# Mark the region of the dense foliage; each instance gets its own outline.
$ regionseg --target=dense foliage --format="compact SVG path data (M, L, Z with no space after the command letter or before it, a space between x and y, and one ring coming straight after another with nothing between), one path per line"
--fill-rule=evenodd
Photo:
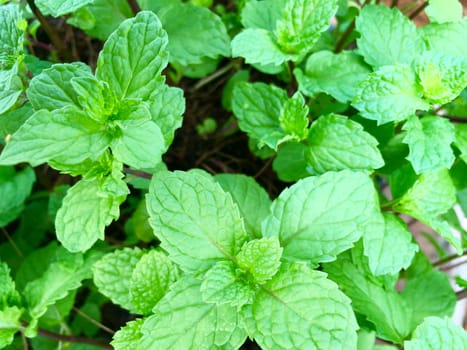
M465 290L454 292L454 284L439 267L466 254L467 236L454 207L467 214L467 21L459 1L244 0L215 3L201 0L109 1L109 0L59 1L59 0L0 1L0 131L3 145L0 156L0 349L467 349L467 333L450 319L458 299L465 298ZM439 254L438 262L431 263L406 223L411 220L423 223L436 234L427 236ZM202 161L232 142L230 159L243 158L232 165L220 162L217 170ZM467 281L458 275L455 288L466 288ZM426 14L430 23L417 23L413 19ZM204 143L205 148L195 162L189 161ZM197 93L212 84L207 97ZM174 157L173 145L184 150Z

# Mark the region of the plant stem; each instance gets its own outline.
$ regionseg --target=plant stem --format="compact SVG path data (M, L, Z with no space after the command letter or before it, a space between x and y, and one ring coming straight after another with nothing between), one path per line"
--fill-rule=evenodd
M92 318L88 315L86 314L76 307L73 307L73 309L77 314L85 319L95 325L99 328L112 335L116 332L101 323Z
M391 7L392 8L399 6L398 5L398 0L392 0Z
M428 5L429 4L428 1L425 1L424 3L414 10L414 11L409 17L409 19L413 19L419 15Z
M463 289L461 290L457 292L456 291L456 296L458 301L463 299L466 298L467 298L467 289Z
M233 61L228 64L222 67L210 75L199 80L197 84L191 89L191 91L195 91L208 84L212 81L225 74L238 65L238 61Z
M342 51L343 50L347 40L355 28L355 18L346 30L336 45L335 52L336 53L338 53Z
M399 201L399 199L394 199L392 200L387 202L380 205L381 210L392 210L393 205L398 203Z
M124 167L123 172L126 174L134 175L134 176L147 179L151 179L152 178L152 174L149 173L144 171L131 169L127 167Z
M72 60L70 54L65 48L62 41L59 36L56 30L45 17L40 11L35 4L34 0L27 0L28 5L35 16L39 21L43 29L44 29L56 50L59 57L64 60L68 62Z
M58 341L73 343L78 343L92 345L106 349L111 350L114 348L105 342L81 336L65 335L60 334L41 329L38 329L38 334L44 337Z
M467 250L463 251L462 255L457 255L457 254L449 256L438 261L433 263L433 267L438 267L446 264L452 261L467 255Z
M141 9L139 5L136 0L127 0L128 4L130 7L132 11L135 15L141 11Z

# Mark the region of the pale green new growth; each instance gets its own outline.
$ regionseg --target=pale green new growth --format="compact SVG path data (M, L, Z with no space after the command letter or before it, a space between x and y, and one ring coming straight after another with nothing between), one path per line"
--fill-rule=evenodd
M328 171L336 171L348 169L357 170L373 170L384 166L384 161L377 147L378 141L368 133L364 131L361 125L344 116L332 114L322 116L311 125L308 137L308 145L305 155L309 167L308 171L317 174L322 174Z
M467 34L467 21L466 19L458 21L439 24L440 23L433 23L420 27L418 30L427 44L429 50L440 53L467 58L467 45L465 45L465 38Z
M429 0L429 6L426 7L425 11L429 18L431 22L443 23L446 22L454 22L462 19L463 11L463 6L459 0Z
M15 306L12 307L0 308L0 348L4 348L11 344L13 341L15 333L19 331L22 327L20 320L20 318L23 312L22 310Z
M143 335L141 331L142 326L145 320L144 318L140 318L133 321L128 322L128 323L113 335L111 344L115 350L127 350L135 346Z
M375 189L369 177L363 172L355 172L347 170L339 172L329 172L324 175L303 179L282 192L271 206L271 213L264 221L262 227L263 237L278 237L283 249L283 259L291 261L304 260L316 263L334 260L338 254L351 247L361 236L363 231L371 221L373 212L378 206Z
M238 266L253 277L254 282L260 284L264 283L273 277L277 272L281 264L280 260L283 250L280 246L279 241L275 238L260 238L262 239L253 240L246 243L242 248L236 258Z
M407 132L403 140L409 147L410 152L407 158L412 165L416 173L419 174L430 171L437 171L446 168L450 168L454 161L455 157L450 145L454 141L455 135L454 127L449 120L438 117L430 116L421 119L412 115L402 128Z
M467 334L464 329L458 325L454 324L453 321L447 318L427 317L421 325L417 327L410 341L404 341L404 346L406 350L425 350L429 349L444 350L463 349L467 348Z
M44 15L51 15L55 17L61 16L65 14L71 13L88 4L94 1L92 0L36 0L35 2L37 7L39 8Z

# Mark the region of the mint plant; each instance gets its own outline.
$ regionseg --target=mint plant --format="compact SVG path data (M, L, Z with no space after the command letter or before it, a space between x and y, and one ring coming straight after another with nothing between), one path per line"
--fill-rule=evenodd
M414 2L404 7L397 1L248 0L244 1L106 0L80 1L3 1L0 7L0 241L0 349L142 350L171 349L440 349L467 349L467 333L451 319L459 300L466 297L467 279L462 270L454 275L445 272L463 263L467 238L462 216L467 216L467 96L467 23L459 0ZM412 222L425 225L421 234L413 230Z

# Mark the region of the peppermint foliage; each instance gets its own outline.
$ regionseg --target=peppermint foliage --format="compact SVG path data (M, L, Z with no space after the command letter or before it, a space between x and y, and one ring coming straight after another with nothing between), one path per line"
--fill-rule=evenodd
M93 349L113 347L118 350L197 349L466 349L466 332L450 320L465 294L465 276L451 275L451 266L463 265L467 236L464 219L467 214L467 23L460 0L416 2L378 1L268 0L225 1L205 0L118 0L68 1L0 1L0 349Z

